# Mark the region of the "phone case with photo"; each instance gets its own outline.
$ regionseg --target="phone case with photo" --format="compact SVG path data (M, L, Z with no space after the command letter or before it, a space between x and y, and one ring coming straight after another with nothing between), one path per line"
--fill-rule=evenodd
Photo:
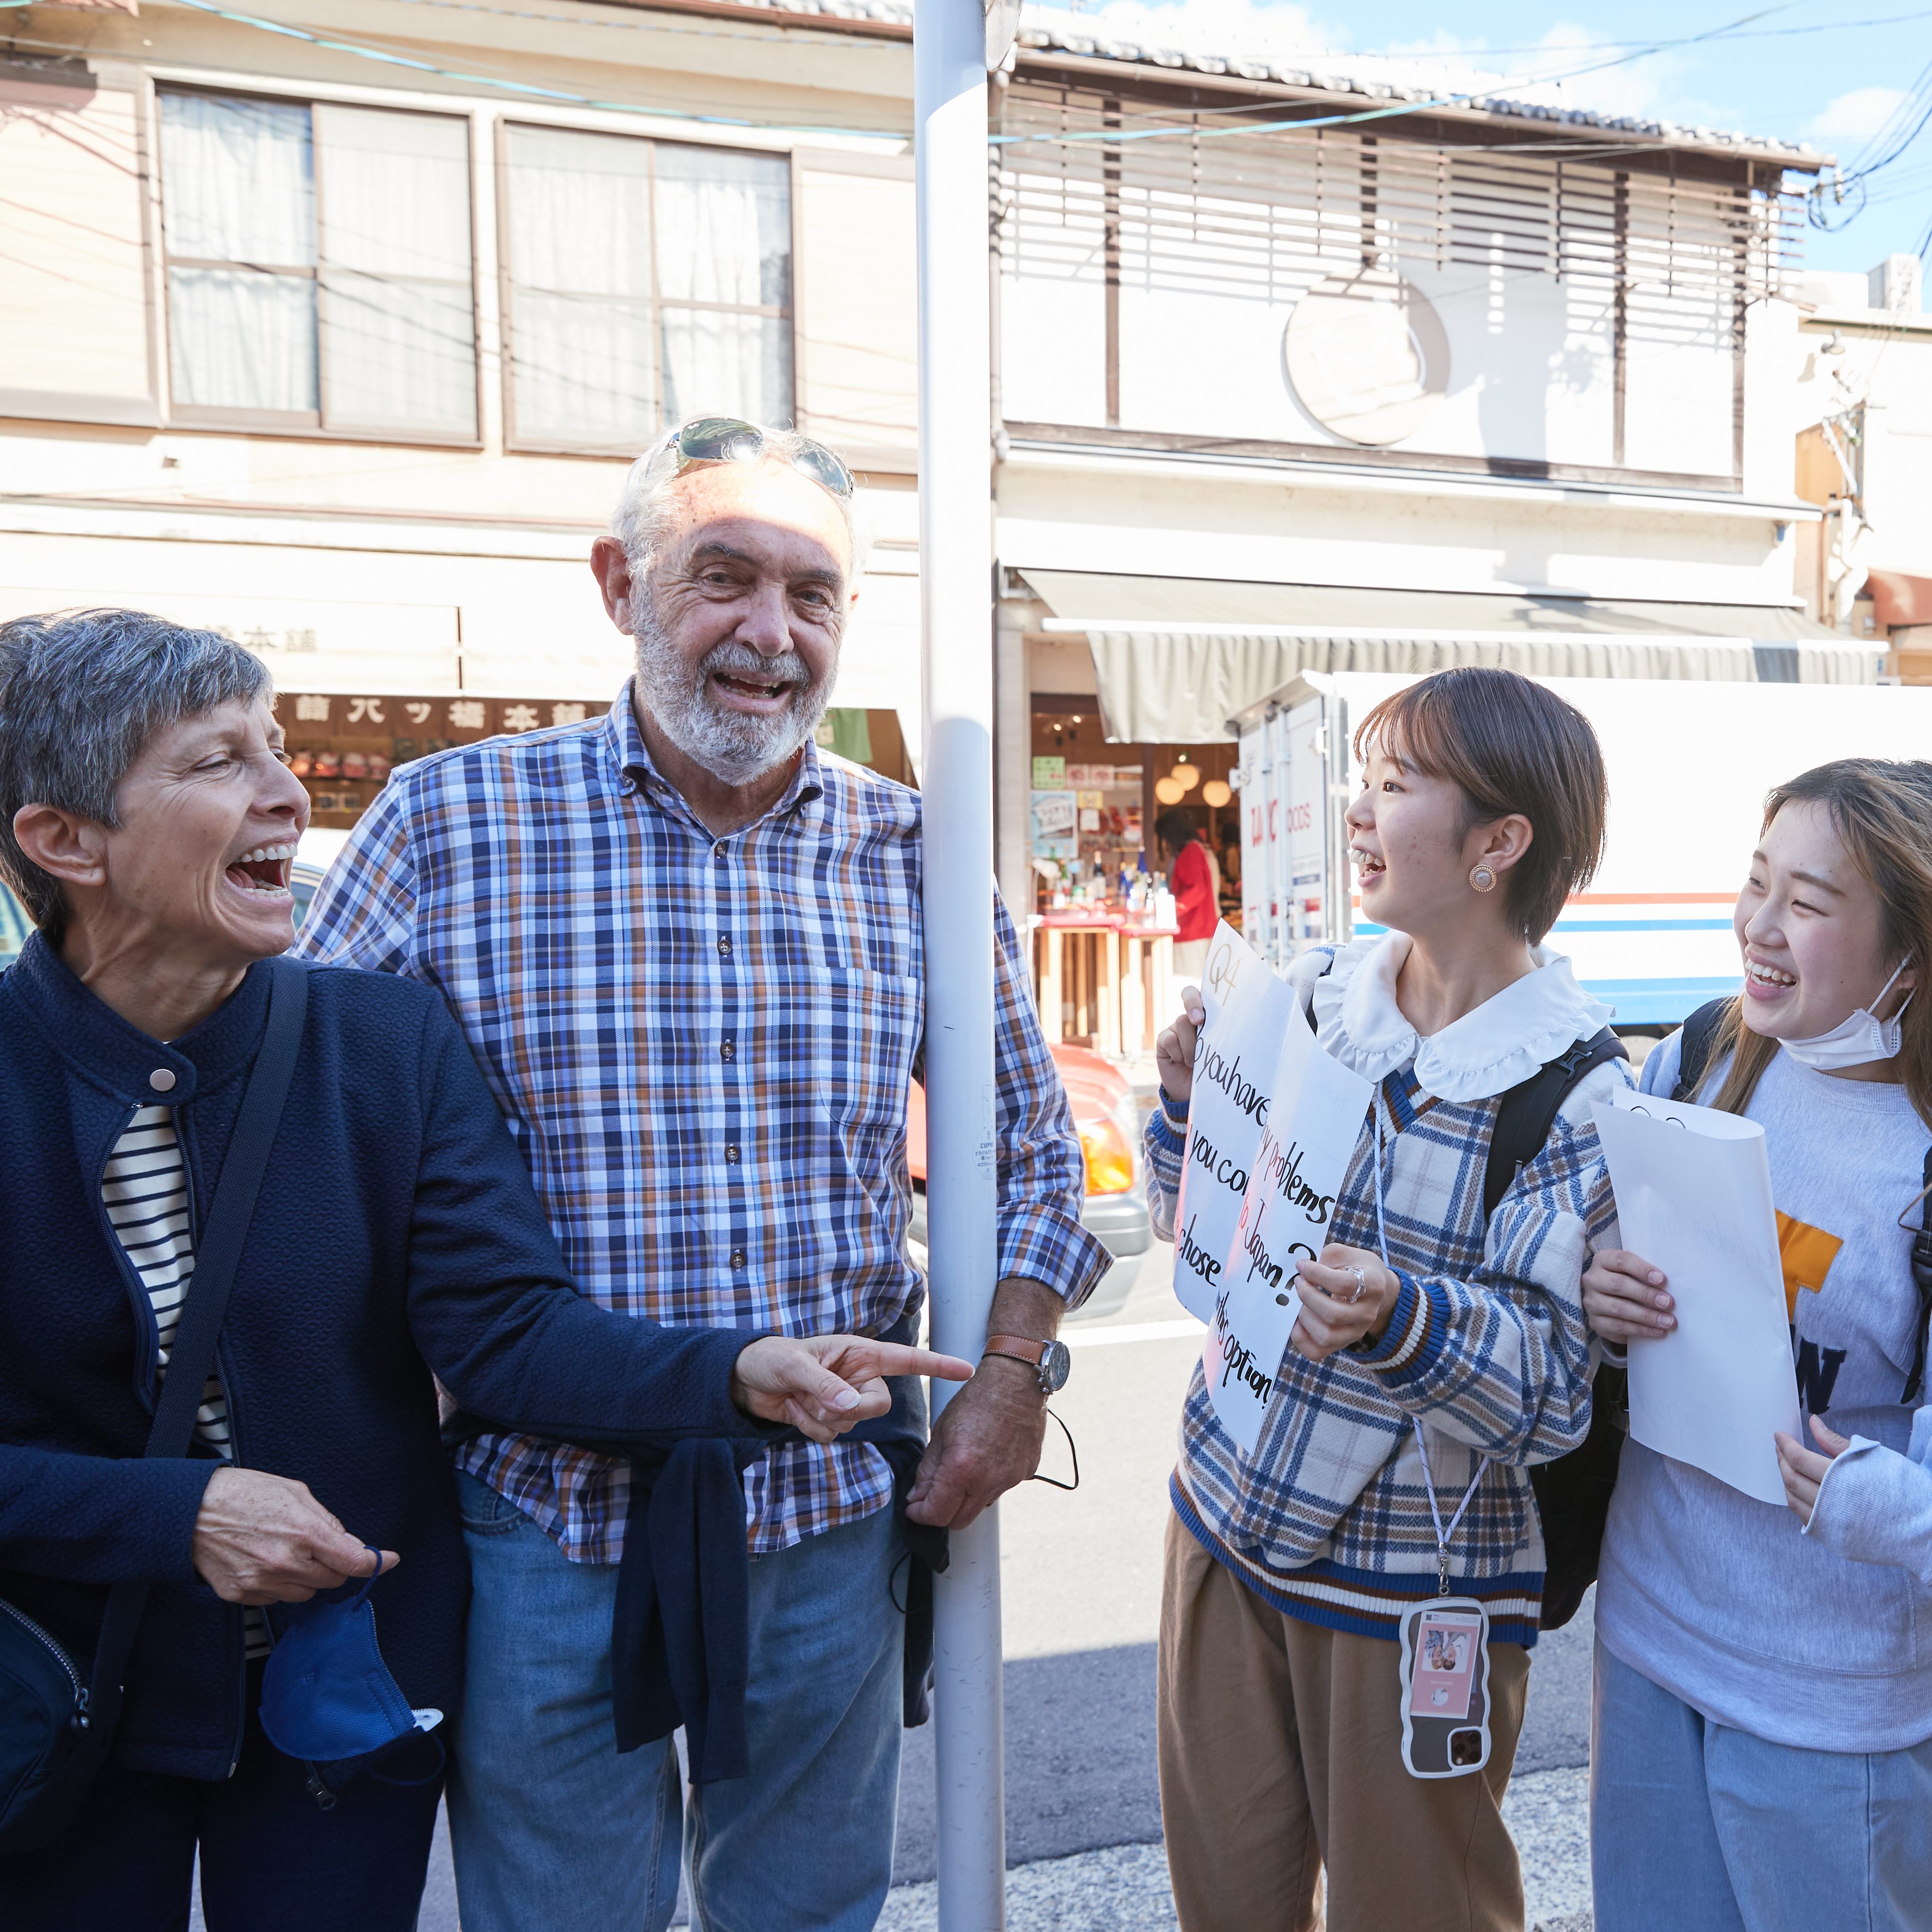
M1412 1776L1426 1779L1460 1777L1481 1770L1490 1754L1487 1612L1475 1599L1449 1598L1419 1604L1405 1614L1400 1627L1402 1762Z

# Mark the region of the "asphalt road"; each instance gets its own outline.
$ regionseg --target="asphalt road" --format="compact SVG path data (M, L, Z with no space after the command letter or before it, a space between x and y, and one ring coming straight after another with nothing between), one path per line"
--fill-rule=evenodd
M1099 1322L1069 1324L1074 1372L1054 1404L1078 1443L1082 1484L1077 1495L1029 1484L1001 1504L1008 1862L1013 1865L1102 1847L1157 1842L1160 1835L1154 1731L1154 1660L1167 1493L1180 1402L1199 1346L1197 1333L1167 1333L1187 1319L1170 1292L1172 1250L1157 1246L1120 1312ZM1538 1646L1516 1769L1525 1773L1578 1766L1587 1762L1591 1634L1588 1604L1582 1615ZM902 1884L934 1876L934 1795L931 1726L906 1734L894 1879ZM419 1932L458 1932L447 1846L440 1838Z
M1160 1835L1154 1739L1154 1645L1158 1625L1162 1546L1179 1407L1199 1346L1198 1334L1128 1340L1135 1332L1186 1319L1170 1292L1172 1250L1157 1246L1129 1303L1118 1316L1095 1324L1070 1324L1074 1372L1054 1404L1078 1442L1082 1487L1076 1496L1030 1484L1001 1503L1008 1860L1016 1864L1110 1846L1158 1841ZM1538 1646L1516 1769L1526 1772L1578 1766L1587 1762L1592 1633L1588 1603L1577 1618ZM902 1883L934 1876L934 1781L930 1726L907 1734L894 1878Z

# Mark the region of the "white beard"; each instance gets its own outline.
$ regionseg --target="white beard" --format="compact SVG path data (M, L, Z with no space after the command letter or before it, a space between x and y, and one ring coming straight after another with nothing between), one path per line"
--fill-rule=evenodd
M836 658L815 688L802 662L795 652L774 658L731 640L715 646L694 668L670 642L657 616L651 594L640 584L631 600L638 689L653 721L677 748L726 784L746 785L786 762L813 736L829 705L836 667ZM708 678L719 670L796 681L793 698L784 711L764 718L721 709L710 695Z

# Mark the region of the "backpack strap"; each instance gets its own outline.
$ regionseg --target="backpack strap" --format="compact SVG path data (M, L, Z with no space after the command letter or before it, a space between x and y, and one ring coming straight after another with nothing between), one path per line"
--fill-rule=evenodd
M1924 1190L1920 1198L1921 1226L1915 1233L1910 1252L1910 1267L1918 1298L1912 1366L1900 1402L1909 1407L1922 1400L1924 1385L1928 1337L1928 1323L1932 1323L1932 1148L1928 1148L1922 1170Z
M1722 998L1700 1006L1686 1020L1682 1030L1679 1076L1671 1096L1675 1101L1694 1104L1708 1067L1711 1050L1720 1024L1732 1001Z
M1522 1168L1534 1158L1546 1142L1564 1099L1592 1070L1613 1059L1628 1059L1625 1048L1613 1032L1606 1028L1572 1047L1503 1095L1490 1142L1484 1189L1485 1221L1492 1214Z

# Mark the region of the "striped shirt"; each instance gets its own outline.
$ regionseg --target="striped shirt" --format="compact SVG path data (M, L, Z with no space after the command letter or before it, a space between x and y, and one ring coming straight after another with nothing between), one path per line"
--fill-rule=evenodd
M138 1108L105 1164L102 1186L103 1202L117 1238L147 1294L156 1322L158 1377L164 1378L196 1258L186 1170L171 1108L158 1103ZM233 1461L228 1403L218 1373L212 1365L196 1414L195 1437L224 1462ZM249 1606L245 1613L248 1655L266 1654L270 1646L260 1609Z
M764 818L716 837L651 764L626 688L601 720L445 751L400 770L362 819L314 900L298 950L317 961L410 974L439 988L464 1030L525 1158L574 1277L602 1306L670 1324L880 1334L917 1304L922 1284L904 1249L912 1199L906 1154L908 1088L923 1070L922 824L918 794L808 745L791 784ZM1110 1262L1081 1220L1084 1168L1064 1089L1040 1033L1016 934L996 907L994 1092L998 1272L1046 1284L1077 1306ZM570 1445L488 1432L463 1444L459 1463L534 1518L574 1561L618 1561L630 1490L626 1462ZM873 1513L891 1500L890 1469L870 1444L790 1443L760 1456L745 1477L750 1549L764 1554Z

